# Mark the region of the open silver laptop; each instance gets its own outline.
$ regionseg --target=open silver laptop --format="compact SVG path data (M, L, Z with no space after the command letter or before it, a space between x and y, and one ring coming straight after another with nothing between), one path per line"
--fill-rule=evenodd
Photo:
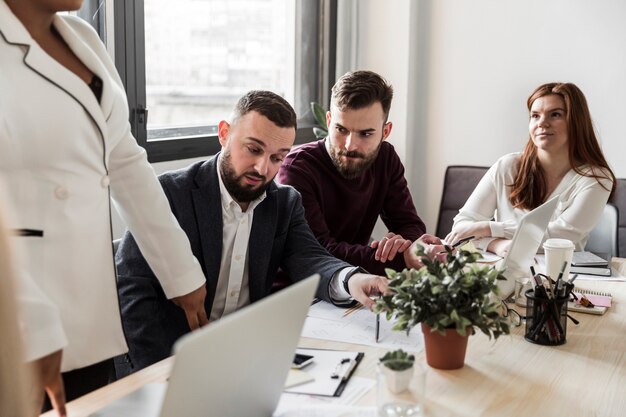
M181 338L174 346L175 357L171 375L167 384L150 384L97 412L91 417L182 417L200 417L217 416L222 417L271 416L279 401L309 307L315 294L319 281L319 275L314 275L279 292Z
M498 286L500 290L500 298L505 299L514 292L515 284L515 280L530 276L530 267L543 239L545 232L559 201L559 196L555 196L538 207L523 216L513 237L509 251L503 260L498 262L496 266L500 268L505 268L504 276L508 279L502 281L498 281Z

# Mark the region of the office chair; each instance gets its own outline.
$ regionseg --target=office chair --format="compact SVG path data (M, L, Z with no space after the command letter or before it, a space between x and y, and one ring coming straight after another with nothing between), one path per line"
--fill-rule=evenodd
M436 231L436 236L443 238L451 231L453 223L453 218L458 214L459 210L465 203L473 191L480 180L488 170L488 167L474 166L460 166L454 165L447 167L444 179L444 186L440 205Z
M599 254L608 254L608 260L615 256L619 256L618 230L619 220L619 213L616 206L609 203L605 207L601 218L590 234L584 250Z
M619 243L618 247L619 251L615 256L626 256L626 179L617 179L616 189L612 198L609 202L616 206L619 212L618 239Z

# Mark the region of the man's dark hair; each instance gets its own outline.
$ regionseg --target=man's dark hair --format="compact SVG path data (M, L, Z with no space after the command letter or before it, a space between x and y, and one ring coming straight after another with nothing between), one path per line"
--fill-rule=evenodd
M282 97L270 91L258 90L254 90L247 93L239 99L233 112L231 123L250 112L254 111L262 115L271 121L276 125L280 127L290 127L297 128L297 117L295 112L291 105Z
M379 75L371 71L366 71L360 70L347 73L340 77L332 88L331 104L335 105L339 110L352 109L356 110L370 106L376 102L380 102L387 120L393 96L393 87L383 78Z

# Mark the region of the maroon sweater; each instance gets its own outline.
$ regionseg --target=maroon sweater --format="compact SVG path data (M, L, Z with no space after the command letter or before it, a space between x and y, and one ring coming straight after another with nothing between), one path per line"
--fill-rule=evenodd
M426 227L417 214L404 175L404 168L392 145L383 141L378 157L372 166L359 178L348 180L342 177L335 167L325 148L325 139L298 147L288 155L277 176L278 182L293 186L301 193L307 221L317 239L332 255L353 265L360 266L372 274L384 275L384 268L400 270L406 267L402 254L396 255L393 261L382 262L374 260L375 250L367 245L379 214L389 231L413 241L426 232Z

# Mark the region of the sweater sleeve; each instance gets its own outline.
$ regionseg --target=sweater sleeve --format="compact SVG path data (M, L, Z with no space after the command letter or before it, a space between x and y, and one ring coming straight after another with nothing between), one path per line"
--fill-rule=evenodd
M304 168L287 162L281 168L278 175L278 181L283 184L292 186L300 192L305 213L305 217L314 235L324 248L335 257L355 266L360 266L372 274L385 275L385 267L400 271L405 268L404 258L401 254L392 260L384 263L375 260L375 250L367 245L355 244L337 240L326 223L319 201L318 187L313 180L314 176Z
M315 238L305 219L304 211L301 201L301 196L296 192L291 190L294 196L291 200L291 213L285 248L282 258L281 266L294 281L298 281L307 277L314 273L320 273L321 279L316 296L326 301L338 304L346 304L341 302L337 303L331 296L331 283L340 270L353 266L330 255Z
M384 203L380 217L390 232L401 235L404 238L414 241L426 232L426 226L417 213L413 201L405 176L404 166L395 152L390 152L388 163L389 180L386 194L384 198Z

